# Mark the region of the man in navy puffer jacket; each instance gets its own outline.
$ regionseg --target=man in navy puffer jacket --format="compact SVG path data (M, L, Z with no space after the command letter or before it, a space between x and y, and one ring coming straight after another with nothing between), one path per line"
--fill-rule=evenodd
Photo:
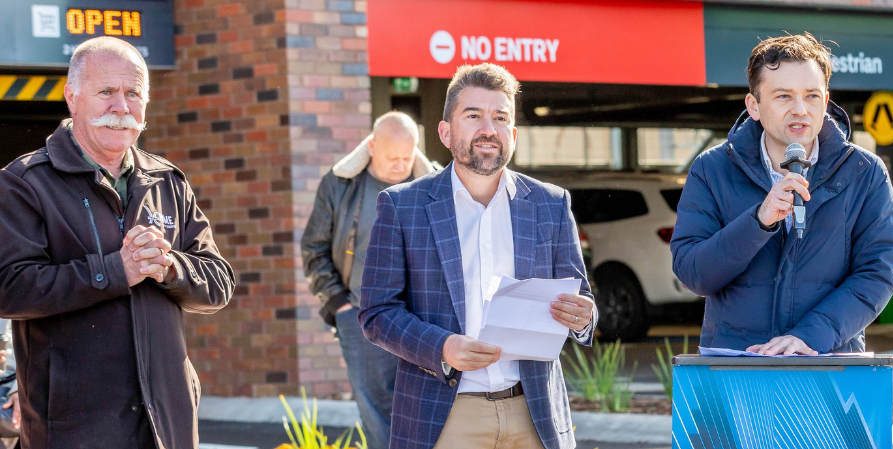
M671 245L674 273L689 289L707 298L700 345L729 348L771 355L864 351L864 329L882 311L893 292L893 192L886 168L878 157L849 142L850 124L845 112L829 100L830 53L823 44L807 33L764 40L753 49L748 66L749 93L745 101L747 109L731 129L726 142L701 154L692 165L679 205L677 221ZM812 165L803 176L781 169L786 147L793 142L803 146ZM801 240L791 232L793 192L799 193L805 202L807 231Z

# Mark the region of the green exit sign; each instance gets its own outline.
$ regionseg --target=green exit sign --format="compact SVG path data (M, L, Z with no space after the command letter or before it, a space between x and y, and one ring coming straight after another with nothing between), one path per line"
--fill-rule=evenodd
M418 78L412 77L397 77L392 79L392 84L394 92L404 94L417 92L419 83Z

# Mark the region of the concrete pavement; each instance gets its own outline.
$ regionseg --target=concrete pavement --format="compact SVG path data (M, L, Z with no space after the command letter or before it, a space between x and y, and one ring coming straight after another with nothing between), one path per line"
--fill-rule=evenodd
M660 415L608 413L574 412L572 417L577 439L615 443L669 444L671 429L671 416ZM281 425L285 413L278 398L259 398L206 396L202 398L199 410L199 419L206 422L227 422ZM359 420L356 404L352 401L322 400L317 400L319 425L328 428L350 428ZM288 402L297 415L304 407L300 397L288 397ZM649 390L654 388L640 385L637 389Z

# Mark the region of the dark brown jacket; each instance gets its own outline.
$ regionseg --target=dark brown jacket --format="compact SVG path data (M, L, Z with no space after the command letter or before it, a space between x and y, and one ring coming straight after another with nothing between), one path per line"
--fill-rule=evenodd
M234 289L234 274L229 264L220 256L207 221L183 173L164 159L133 148L135 169L128 182L129 201L125 210L115 190L84 161L63 123L47 141L46 147L17 159L0 172L0 298L0 316L14 319L14 337L23 420L22 435L23 448L132 448L146 413L160 449L197 448L197 409L200 393L198 379L186 353L182 312L212 313L227 305ZM129 289L119 253L124 232L137 224L157 226L171 243L178 277L165 286L148 279Z

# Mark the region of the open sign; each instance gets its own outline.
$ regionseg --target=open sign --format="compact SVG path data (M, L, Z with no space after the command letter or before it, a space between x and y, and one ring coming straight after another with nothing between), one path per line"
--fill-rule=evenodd
M141 11L105 9L107 10L69 8L66 13L66 27L69 33L75 35L92 35L125 36L140 37L142 33Z

